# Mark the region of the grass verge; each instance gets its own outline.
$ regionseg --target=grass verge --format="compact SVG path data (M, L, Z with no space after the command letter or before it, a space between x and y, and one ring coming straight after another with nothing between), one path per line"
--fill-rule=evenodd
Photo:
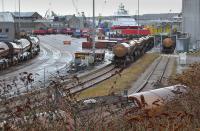
M121 92L126 89L129 89L133 83L133 82L137 80L140 75L147 69L150 64L152 64L155 59L159 57L159 54L157 54L151 53L153 54L146 54L128 68L123 71L120 75L117 75L97 85L86 90L82 92L77 96L79 100L80 99L83 99L91 97L103 96L108 95L113 93L117 93Z
M196 57L200 56L200 49L199 51L187 53L187 55Z

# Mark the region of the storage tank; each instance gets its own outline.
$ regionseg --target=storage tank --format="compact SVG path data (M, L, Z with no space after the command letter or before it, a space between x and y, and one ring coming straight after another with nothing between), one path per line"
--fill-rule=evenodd
M200 29L199 31L200 23L200 0L183 0L182 2L183 18L183 32L185 33L189 33L191 36L190 42L191 44L190 43L190 48L197 49L195 48L200 48Z

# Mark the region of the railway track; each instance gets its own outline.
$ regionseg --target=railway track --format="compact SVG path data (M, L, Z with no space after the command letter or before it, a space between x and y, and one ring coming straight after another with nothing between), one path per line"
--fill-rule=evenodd
M9 98L5 100L0 101L0 121L2 121L6 119L11 117L10 114L11 113L15 112L18 107L24 107L24 105L27 105L27 100L29 101L28 103L31 103L31 108L35 108L40 106L44 104L46 99L49 97L53 97L51 96L54 95L54 87L50 87L45 89L40 90L36 90L33 92L29 92L20 96ZM76 80L64 81L66 82L61 84L68 84L62 90L62 96L60 97L65 97L68 93L73 94L75 94L93 86L94 85L99 83L117 74L120 70L119 68L115 68L115 66L111 64L109 64L101 69L97 70L93 73L88 73L90 74L85 76L81 76ZM9 112L8 110L9 108Z
M161 83L164 77L168 66L170 61L170 57L168 56L161 56L150 73L144 82L142 83L140 87L135 90L134 93L138 93L144 91L151 90L152 88L152 87L156 86L156 85Z
M82 91L95 85L115 75L120 71L120 68L116 68L114 67L116 66L112 65L107 67L101 72L98 72L94 74L93 74L87 78L82 79L79 83L79 84L70 88L70 93L75 94Z
M61 81L61 84L66 85L65 91L68 90L73 90L73 88L76 88L84 85L84 90L85 89L88 88L92 86L92 84L89 84L89 86L85 86L88 83L92 83L89 81L93 81L94 84L96 84L103 81L104 80L110 77L116 73L115 71L119 71L119 69L115 68L115 66L110 63L109 64L93 71L89 72L89 73L78 76L77 75L75 80L74 77L69 77L71 78L64 77L65 80L63 81L59 79L61 78L56 78L56 76L55 75L55 80ZM10 93L7 93L0 96L2 98L7 98L5 99L13 98L17 98L19 96L23 96L31 94L38 91L45 92L46 90L46 88L43 88L43 84L42 87L40 87L34 88L27 92L28 91L20 93L20 95L10 95ZM101 77L105 77L105 79L97 80L95 80L100 78ZM50 82L49 80L47 84L46 82L47 88L48 88ZM75 93L77 92L73 91L71 92ZM13 90L11 91L15 91L17 90ZM19 89L21 89L20 87ZM80 92L79 90L78 92ZM98 82L95 82L96 81Z

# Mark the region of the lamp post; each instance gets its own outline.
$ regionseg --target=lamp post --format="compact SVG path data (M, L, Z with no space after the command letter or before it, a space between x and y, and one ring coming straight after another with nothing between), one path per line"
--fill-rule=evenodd
M172 10L170 8L169 12L169 16L170 28L170 37L172 37L172 29L173 19L171 17L173 16L171 14ZM170 15L171 15L171 16L170 17Z
M140 1L138 0L138 19L137 17L138 21L138 36L139 34L139 29L140 31L139 25L140 25L139 21L140 9Z
M4 0L2 0L2 12L4 12Z
M17 1L19 2L19 13L18 11L19 15L18 14L19 18L18 27L19 25L18 29L19 27L18 32L19 34L18 34L20 38L20 32L21 24L20 20L21 22L21 17L20 19L21 15L21 0Z
M95 22L95 0L93 0L93 27L92 31L93 29L92 36L93 50L93 56L95 56L95 37L96 33L95 26L96 25Z

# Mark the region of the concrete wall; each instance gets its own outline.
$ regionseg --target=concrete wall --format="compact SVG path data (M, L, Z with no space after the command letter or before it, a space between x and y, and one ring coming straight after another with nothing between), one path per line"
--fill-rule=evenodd
M15 30L14 23L10 22L0 22L0 30L2 30L2 32L0 34L0 41L13 41L15 38Z
M183 6L182 4L183 12L183 32L189 33L191 35L190 48L191 48L195 49L200 48L200 0L183 0Z

